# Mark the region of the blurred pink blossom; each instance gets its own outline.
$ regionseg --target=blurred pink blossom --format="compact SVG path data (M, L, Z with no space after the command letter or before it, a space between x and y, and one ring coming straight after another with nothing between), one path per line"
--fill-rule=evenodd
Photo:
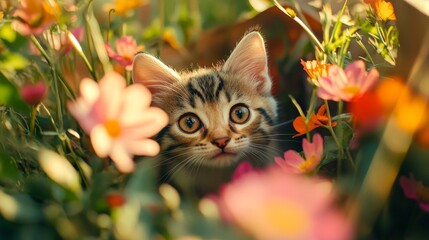
M131 71L132 69L133 57L134 59L135 54L144 49L144 46L142 45L137 46L136 42L133 38L132 36L123 36L117 40L116 43L116 53L109 44L105 44L107 52L110 58L114 59L118 63L126 68L126 70Z
M416 181L416 180L412 174L410 174L410 178L404 177L406 176L401 176L399 180L401 186L406 197L417 201L421 209L426 212L429 212L429 187L424 186L421 181Z
M46 85L43 81L40 81L36 83L31 83L23 85L20 89L20 94L23 99L27 104L32 105L36 105L42 102L45 97L47 93L48 89Z
M379 77L379 71L375 68L371 69L370 72L366 72L365 67L365 63L361 60L357 60L346 67L345 71L337 65L331 65L328 71L328 76L322 76L319 80L319 84L320 86L317 93L320 98L326 100L340 101L341 100L348 102L359 98L371 88L375 84Z
M42 34L52 49L56 50L57 51L61 54L65 54L69 53L73 46L65 31L55 32L50 32L46 31ZM78 42L82 42L84 35L84 30L82 26L80 26L70 30L70 33L75 37ZM30 53L34 54L35 55L40 55L40 52L35 45L31 42L29 42L29 47Z
M12 25L17 31L23 35L27 36L33 34L37 35L42 33L46 29L55 23L61 13L60 7L55 1L41 0L21 0L21 7L18 7L12 15L16 18L12 23Z
M323 139L320 134L315 134L313 137L313 142L310 143L307 139L303 139L303 149L305 160L301 155L295 151L289 150L284 153L284 159L279 157L275 157L275 162L279 165L281 169L288 173L309 173L313 172L320 162L322 158L323 152Z
M236 180L242 176L248 173L256 171L251 164L247 161L244 161L240 163L235 170L232 176L232 179L233 181Z
M168 115L162 110L155 107L150 107L151 97L149 90L140 84L133 85L126 87L126 80L120 75L114 72L109 72L98 83L88 78L83 79L80 84L80 97L74 102L68 102L68 108L70 112L80 124L84 131L90 135L92 145L96 154L100 157L109 157L113 160L120 171L126 173L131 172L134 168L133 155L140 155L153 156L159 153L160 148L157 142L149 138L158 133L168 123Z
M48 35L46 38L51 47L56 50L62 53L63 54L67 54L73 47L73 46L65 31L62 31L58 33L52 33L52 36ZM80 26L70 30L70 32L80 43L83 39L84 35L84 30L82 26Z
M224 186L217 201L224 218L229 222L235 224L257 239L325 240L341 240L352 239L353 233L351 223L340 210L333 206L333 190L331 182L316 178L310 178L302 175L288 174L277 168L271 168L261 172L251 172Z

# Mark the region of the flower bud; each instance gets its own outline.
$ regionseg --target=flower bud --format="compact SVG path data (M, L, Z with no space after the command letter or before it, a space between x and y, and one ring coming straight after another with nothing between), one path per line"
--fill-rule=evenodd
M46 84L42 81L40 81L34 84L26 84L22 86L20 92L21 96L26 103L30 105L36 105L43 101L46 95L48 90Z

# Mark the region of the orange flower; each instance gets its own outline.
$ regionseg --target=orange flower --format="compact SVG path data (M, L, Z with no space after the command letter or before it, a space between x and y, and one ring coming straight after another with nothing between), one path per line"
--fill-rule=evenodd
M379 97L376 93L372 92L368 92L356 101L352 102L348 105L348 111L352 114L353 118L354 125L360 130L367 132L371 132L376 130L383 123L385 119L385 114L383 114L383 107L381 101Z
M379 0L375 2L375 7L376 13L379 18L384 21L392 20L396 20L396 15L395 15L393 6L391 2L387 2L383 0Z
M12 23L12 25L17 31L23 35L39 34L56 22L59 17L61 10L58 4L53 0L21 0L21 7L16 10L13 15L17 18Z
M393 115L397 123L401 129L412 134L416 131L423 127L424 121L427 115L427 100L420 95L415 94L410 91L404 91L399 98L396 106L394 110Z
M392 114L396 122L401 129L410 133L413 133L423 127L425 121L425 117L428 111L427 110L428 105L426 99L422 96L413 92L403 81L397 78L383 80L376 90L376 92L386 115Z
M323 76L327 76L330 65L331 64L323 64L315 60L309 61L303 61L301 58L301 64L308 75L312 83L318 86L318 79Z
M121 14L119 15L124 15L130 11L148 2L146 1L148 0L114 0L116 1L112 4L106 4L103 8L107 11L111 11L109 10L114 9L116 13Z
M364 2L370 5L375 10L376 14L381 20L385 21L392 20L396 20L396 16L395 15L393 5L392 6L391 2L387 2L384 0L364 0Z
M326 114L326 106L324 103L319 109L316 115L312 114L310 118L310 120L307 126L306 127L305 120L303 117L299 116L294 120L293 125L298 134L297 134L292 137L295 137L300 136L317 128L321 126L325 126L329 125L329 120L327 115ZM331 127L335 127L337 123L335 122L331 122Z

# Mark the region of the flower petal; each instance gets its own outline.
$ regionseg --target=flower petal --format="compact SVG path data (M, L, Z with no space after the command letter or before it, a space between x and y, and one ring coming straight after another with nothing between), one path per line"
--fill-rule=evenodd
M148 108L151 102L151 95L149 90L141 84L135 84L130 86L125 89L123 99L124 103L120 118L122 123L122 124L126 125L135 124L136 120L138 123L138 116L144 116L148 115L146 112L146 108Z
M281 167L282 168L286 167L287 165L284 159L280 157L275 157L274 159L277 165Z
M80 92L81 96L87 104L93 104L96 102L100 95L100 90L98 85L94 80L87 78L85 78L81 80L79 87Z
M427 203L420 201L419 204L419 206L423 211L428 212L429 212L429 203Z
M305 160L296 152L292 150L287 150L284 155L285 161L288 165L298 168L299 165L305 162Z
M97 126L93 127L90 133L90 137L92 145L96 154L100 157L107 157L109 154L111 150L112 144L112 140L103 125L95 125Z
M125 139L124 143L125 149L126 149L128 153L135 155L150 156L155 156L159 153L160 149L160 148L159 144L155 141L151 139L143 139L139 140L127 141Z
M341 99L337 96L339 92L340 92L335 84L333 79L331 79L331 76L325 76L327 77L323 77L319 78L319 85L320 85L317 91L317 95L322 99L327 100L339 101ZM331 66L330 68L330 72L334 70L331 69L339 68L336 66Z
M377 69L376 68L372 68L374 69L371 69L367 76L362 84L361 89L361 93L365 93L366 92L369 90L375 85L379 78L379 73Z
M315 134L313 137L313 143L316 156L319 156L321 160L321 156L323 155L323 139L321 135L319 134Z
M348 83L347 85L361 86L364 81L367 74L365 70L365 64L362 60L358 60L348 65L345 70L346 78Z
M405 196L411 199L417 199L416 188L417 183L416 182L413 176L411 174L410 178L403 176L400 177L399 182L404 192Z
M163 128L167 125L168 121L168 115L164 111L159 108L152 107L140 112L134 114L134 116L129 116L128 118L124 118L124 116L121 116L120 121L123 128L123 136L127 138L136 139L152 137L156 134Z
M132 158L133 157L125 148L122 144L113 144L110 156L112 160L115 164L119 171L124 173L128 173L133 171L135 167L135 164Z
M114 119L118 116L123 103L122 99L123 97L123 92L126 86L126 80L122 76L117 73L112 71L105 74L105 76L99 81L99 85L101 93L100 99L102 104L102 108L105 110L105 114L108 119Z
M255 171L255 170L251 164L247 161L242 161L236 168L233 174L232 179L234 181L238 179L244 175L251 172Z

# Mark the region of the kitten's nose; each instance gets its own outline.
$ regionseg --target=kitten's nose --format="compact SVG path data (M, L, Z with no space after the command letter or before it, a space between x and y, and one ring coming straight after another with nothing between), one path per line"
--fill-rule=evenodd
M211 141L212 143L213 144L222 149L227 145L230 140L230 138L228 137L224 137L220 138L217 138Z

